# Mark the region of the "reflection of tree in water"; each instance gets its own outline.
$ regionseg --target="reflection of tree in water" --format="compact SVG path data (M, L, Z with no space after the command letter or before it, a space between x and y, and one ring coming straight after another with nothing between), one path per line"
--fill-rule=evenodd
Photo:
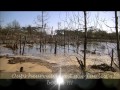
M35 50L35 45L33 44L34 45L31 44L29 45L27 45L28 51L29 52L33 50L34 48ZM26 49L26 48L25 47L25 49Z

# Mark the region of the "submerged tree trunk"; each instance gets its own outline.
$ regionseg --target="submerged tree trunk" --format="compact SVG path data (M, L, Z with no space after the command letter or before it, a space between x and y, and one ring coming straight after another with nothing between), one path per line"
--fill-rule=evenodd
M119 40L118 27L118 20L117 11L115 11L115 25L116 31L117 43L117 52L119 65L119 71L120 69L120 53L119 44Z
M68 52L69 54L69 49L70 39L70 35L68 35Z
M24 50L26 42L26 35L25 38L23 46L23 50L22 55L24 54Z
M66 43L65 38L65 29L64 32L64 55L65 53L65 41Z
M54 53L56 56L57 52L57 41L55 41L55 46Z
M76 47L77 45L76 49L77 55L79 51L79 43L78 36L77 36Z
M21 54L21 34L20 36L20 56Z
M44 49L46 53L46 46L47 40L45 39L47 39L45 35L44 39L45 37L44 45Z
M40 42L40 51L41 53L42 44L41 39Z
M112 52L111 61L111 70L112 70L113 58L114 57L113 54L114 50L112 48Z

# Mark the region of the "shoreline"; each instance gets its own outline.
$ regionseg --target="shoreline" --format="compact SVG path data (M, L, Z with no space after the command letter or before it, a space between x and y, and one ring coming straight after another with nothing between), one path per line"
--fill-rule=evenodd
M47 73L43 75L50 75L55 75L59 73L59 71L61 66L62 73L63 75L67 75L71 74L72 77L70 78L75 79L81 79L85 76L81 75L83 71L80 70L79 65L77 61L75 56L73 55L70 56L58 55L39 56L39 57L27 55L21 56L17 55L19 56L15 56L9 57L4 56L0 58L0 70L1 78L11 78L8 76L6 76L6 73L13 73L19 74L17 73L23 74L30 73L32 74L37 73L41 75L44 73ZM103 63L110 65L110 61L108 56L100 56L102 57L98 59L99 56L95 55L88 56L86 61L87 69L86 67L87 78L93 79L102 78L108 79L106 78L116 79L120 79L120 72L116 71L117 72L107 71L103 71L98 69L94 69L90 68L90 66L95 65L99 65ZM13 59L14 58L24 60L26 61L24 62L13 64L9 64L8 61L9 59ZM22 68L23 66L23 72L19 72L21 66ZM76 78L75 76L76 74ZM42 79L41 77L40 79Z

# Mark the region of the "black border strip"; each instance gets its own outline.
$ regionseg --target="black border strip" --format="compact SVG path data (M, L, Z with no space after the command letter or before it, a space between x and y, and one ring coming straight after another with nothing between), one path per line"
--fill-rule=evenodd
M20 1L14 0L16 1L10 0L1 0L0 3L0 10L3 11L8 11L8 10L12 11L10 10L15 11L24 11L22 10L29 11L40 11L42 10L49 11L53 10L51 11L65 11L63 10L71 11L75 10L75 11L79 10L79 11L83 10L92 11L106 11L107 9L107 11L111 10L109 11L113 10L111 11L118 10L116 11L120 10L119 5L120 1L119 3L119 0L63 0L65 1L59 0L61 1L56 0L52 1L54 0L36 0Z

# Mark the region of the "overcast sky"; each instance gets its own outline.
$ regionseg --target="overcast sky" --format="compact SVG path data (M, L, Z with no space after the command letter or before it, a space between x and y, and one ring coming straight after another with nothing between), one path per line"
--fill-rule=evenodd
M41 11L0 11L0 17L1 25L5 26L8 23L12 22L13 20L17 20L20 24L22 26L26 26L30 25L32 26L36 26L35 21L37 20L37 16L40 15L41 15ZM83 28L84 22L83 23L84 19L83 12L81 11L49 11L44 14L48 13L47 17L48 17L47 23L48 21L47 25L51 28L52 26L54 31L56 29L58 28L58 22L61 22L61 24L60 28L68 27L68 24L63 21L67 20L69 22L70 19L69 18L73 19L75 18L72 16L74 16L78 17L79 15L80 21L79 19L80 24L79 27L82 28ZM108 25L111 27L114 27L115 26L114 19L114 12L110 11L90 11L88 12L87 13L87 18L88 16L87 20L88 24L87 25L88 27L92 26L96 26L98 28L102 28L103 30L107 30L109 32L116 30L113 28L112 30L106 26L103 22L103 21ZM78 27L78 23L77 24L73 23L69 23L72 27L76 28ZM118 12L118 16L120 16L120 12ZM78 21L78 19L75 19L76 21L77 23ZM66 20L66 16L68 17ZM120 19L119 20L120 22ZM120 27L120 24L119 25Z

